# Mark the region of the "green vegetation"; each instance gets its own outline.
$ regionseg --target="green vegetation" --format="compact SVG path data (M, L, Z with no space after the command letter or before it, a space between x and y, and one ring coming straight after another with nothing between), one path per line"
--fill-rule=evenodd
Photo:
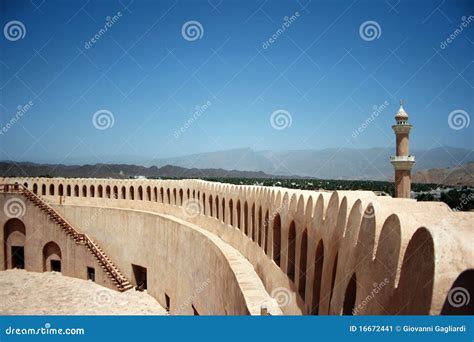
M336 180L314 179L266 179L214 178L207 178L204 180L226 183L244 185L278 186L288 188L306 190L318 190L322 189L330 191L337 190L365 190L378 192L382 192L393 197L394 193L394 185L392 182L363 180ZM412 184L412 191L417 192L426 192L436 188L439 185L431 184Z
M311 179L260 179L238 178L206 178L203 180L241 185L277 186L286 188L306 190L319 190L323 189L328 191L341 190L364 190L373 191L379 194L394 196L394 185L392 182L360 180L333 180ZM452 189L451 187L434 184L424 184L416 183L412 185L412 190L415 194L415 198L419 201L441 201L449 205L453 210L466 211L474 209L474 189L465 187Z
M474 193L473 189L467 188L465 187L461 189L452 189L448 191L441 194L440 200L448 205L455 210L460 211L468 211L474 209Z

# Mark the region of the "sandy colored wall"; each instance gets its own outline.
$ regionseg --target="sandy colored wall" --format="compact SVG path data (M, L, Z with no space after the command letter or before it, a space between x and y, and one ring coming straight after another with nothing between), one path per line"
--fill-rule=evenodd
M235 315L258 314L262 304L270 308L274 305L264 290L259 278L250 274L239 275L237 270L246 268L249 273L253 272L251 265L241 257L236 261L239 257L219 240L207 231L183 222L154 213L135 210L101 208L65 205L56 205L55 208L65 216L74 226L81 227L82 231L99 243L106 254L113 257L114 262L125 276L134 282L132 264L147 268L148 292L166 308L165 294L170 297L170 314L193 314L192 304L199 314L214 315ZM258 299L253 301L251 297L245 295L250 289L241 287L244 282L257 283L252 290ZM271 310L275 315L280 313L277 307Z
M59 246L61 253L61 273L66 276L74 277L82 279L87 279L87 267L93 267L95 270L95 280L98 284L113 289L117 289L114 285L101 269L97 261L84 245L77 245L59 226L49 219L47 215L30 202L25 200L23 196L0 193L0 227L0 240L4 242L0 252L0 269L11 268L11 261L4 251L12 246L5 246L6 237L4 228L6 223L13 218L6 215L7 207L12 205L12 199L17 203L24 203L23 215L17 218L22 221L25 227L24 245L25 255L25 269L29 271L38 272L43 272L45 268L43 257L43 251L45 246L50 242L54 242ZM46 265L47 270L50 265Z
M252 264L269 293L278 299L285 314L312 313L317 298L318 314L341 314L344 310L344 304L349 295L352 279L356 279L354 308L357 314L439 314L451 287L459 274L474 267L473 250L469 243L473 236L474 213L455 213L442 203L417 201L376 196L371 192L358 191L322 192L251 186L239 186L194 180L171 181L147 180L60 179L17 179L20 183L27 182L30 190L35 182L40 191L45 184L47 192L54 185L56 192L60 184L80 188L86 186L86 198L80 190L78 197L46 196L49 201L83 206L114 207L152 211L170 215L194 224L211 232L236 249ZM296 274L300 274L302 261L306 260L305 281L294 281L287 276L289 262L294 261ZM322 275L317 274L316 248L323 245ZM259 216L260 211L270 219L267 225ZM275 253L281 255L279 266L273 261ZM281 221L279 233L275 235L276 221ZM304 234L307 234L307 248L302 247ZM101 198L97 198L99 186L103 189ZM278 250L273 250L278 244L274 237L281 241ZM290 236L292 224L297 232ZM192 208L198 208L198 214L193 214ZM126 196L122 200L122 187ZM113 198L114 193L119 194L118 199ZM421 265L423 272L416 271Z

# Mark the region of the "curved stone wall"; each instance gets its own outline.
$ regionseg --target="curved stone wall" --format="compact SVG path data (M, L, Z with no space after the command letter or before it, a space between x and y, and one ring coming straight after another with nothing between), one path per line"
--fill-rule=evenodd
M136 283L132 264L147 268L148 293L157 299L164 307L168 307L170 314L181 315L193 315L193 307L199 314L212 315L233 315L260 314L261 306L266 306L273 315L280 315L281 311L268 294L253 270L252 265L235 250L213 234L201 228L176 218L147 211L89 206L58 205L54 207L72 223L99 243L106 254L112 256L115 263L126 277ZM169 298L168 304L165 297Z
M0 252L0 270L15 268L12 252L12 247L23 247L23 264L20 268L35 272L51 271L51 260L60 261L60 272L67 276L83 279L88 279L87 267L95 269L95 280L98 284L116 290L115 284L106 275L97 261L84 245L79 245L52 221L39 209L29 201L19 202L20 196L0 193L0 227L0 238L2 245ZM7 214L10 206L22 203L23 207L19 212L19 217L11 217ZM18 213L12 209L12 213Z
M218 236L248 259L261 279L267 291L278 299L285 314L338 314L345 313L368 314L439 314L456 279L463 272L474 268L472 245L474 214L453 212L442 203L378 197L372 192L359 191L317 192L255 186L240 186L193 180L143 180L18 178L2 181L9 182L19 181L52 203L71 205L145 210L172 216L196 225Z

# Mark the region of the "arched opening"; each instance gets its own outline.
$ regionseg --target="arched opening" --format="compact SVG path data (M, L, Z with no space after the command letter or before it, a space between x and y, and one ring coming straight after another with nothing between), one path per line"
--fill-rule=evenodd
M177 191L175 187L173 190L173 199L172 204L176 205L177 203Z
M36 183L34 183L33 186L33 192L34 194L38 194L38 187Z
M213 217L213 200L212 195L209 195L209 216L212 217Z
M75 197L79 197L79 187L80 186L76 185L74 187L74 195Z
M202 197L203 209L203 215L206 215L206 196L204 192Z
M126 187L124 186L122 186L121 191L121 197L122 199L126 199Z
M187 199L191 198L190 197L190 189L188 188L186 192L187 194Z
M160 191L160 202L163 203L164 203L164 190L161 186Z
M224 197L222 200L222 214L221 212L222 222L226 223L225 222L225 215L226 201Z
M64 196L63 184L60 184L58 187L58 195L60 196Z
M277 214L274 219L273 228L273 259L278 266L280 266L281 240L281 219L279 214Z
M180 202L179 200L179 205L182 205L183 203L183 189L180 189L179 192L179 196Z
M71 186L69 185L67 185L66 190L66 196L69 196L70 198L71 194Z
M288 239L288 252L287 273L288 277L294 282L295 282L295 270L296 248L296 229L294 221L290 224Z
M171 204L171 193L169 187L166 192L167 192L167 200L168 204Z
M151 201L151 190L150 186L147 186L146 191L146 199L147 201Z
M233 226L233 201L231 198L229 201L229 211L230 225Z
M343 310L343 315L353 315L353 311L355 307L357 288L356 274L354 273L351 278L348 284L345 295L344 299Z
M13 268L24 269L25 267L25 254L24 250L26 237L26 229L24 223L20 219L16 218L10 218L4 225L4 245L5 269L15 269Z
M256 241L256 236L255 219L255 203L252 204L251 215L251 226L250 224L251 229L252 241Z
M130 195L130 199L133 200L134 200L134 187L132 186L131 185L129 189Z
M42 184L42 194L43 196L46 195L46 185L44 184Z
M158 201L158 190L155 186L154 188L154 192L153 190L154 196L153 201L156 202Z
M106 187L106 198L109 198L110 200L111 196L111 188L108 184Z
M50 184L49 191L49 195L54 196L55 192L54 184Z
M306 228L303 232L302 236L300 252L299 269L299 279L298 290L300 295L303 300L305 300L306 277L307 259L308 237L307 230Z
M248 206L247 201L245 201L244 206L244 234L248 236L249 236L249 230L248 217L249 219Z
M119 199L118 188L119 187L115 186L113 188L113 199Z
M241 204L239 199L237 202L236 208L237 214L237 228L240 229L241 229Z
M263 239L264 245L264 250L267 255L268 253L268 249L269 243L268 238L269 240L269 235L268 233L270 221L269 218L269 213L268 208L265 215L264 228L264 235Z
M319 311L320 303L321 285L323 268L324 260L324 245L321 239L316 250L314 269L313 292L312 304L310 312L311 315L318 315Z
M54 271L57 272L61 272L61 260L62 256L60 248L55 242L51 241L44 245L43 252L43 271L46 272Z
M333 294L335 284L337 268L338 260L338 253L336 253L335 260L333 266L332 276L331 287L330 296L329 301L331 302Z
M89 190L90 196L91 197L95 197L95 188L92 184L90 187L90 192Z
M474 298L470 297L474 295L474 269L468 269L461 273L454 282L450 290L448 291L445 302L441 311L441 315L474 315Z
M98 197L101 198L103 197L103 189L102 185L99 185L98 188Z
M82 197L87 197L87 186L85 185L83 185L82 190Z
M259 206L258 215L258 222L257 227L258 225L258 236L257 241L259 246L262 246L262 212L262 208L263 207Z
M219 198L220 197L216 196L215 201L216 214L216 218L218 221L220 217L219 206Z

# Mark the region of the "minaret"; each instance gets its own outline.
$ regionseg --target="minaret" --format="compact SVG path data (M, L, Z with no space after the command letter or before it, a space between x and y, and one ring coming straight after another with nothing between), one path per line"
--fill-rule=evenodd
M404 111L402 99L400 102L400 107L395 117L396 124L392 126L396 136L396 156L391 156L391 164L393 165L395 172L395 197L400 198L410 198L411 188L411 170L415 162L415 157L409 154L409 133L413 126L408 123L408 114Z

